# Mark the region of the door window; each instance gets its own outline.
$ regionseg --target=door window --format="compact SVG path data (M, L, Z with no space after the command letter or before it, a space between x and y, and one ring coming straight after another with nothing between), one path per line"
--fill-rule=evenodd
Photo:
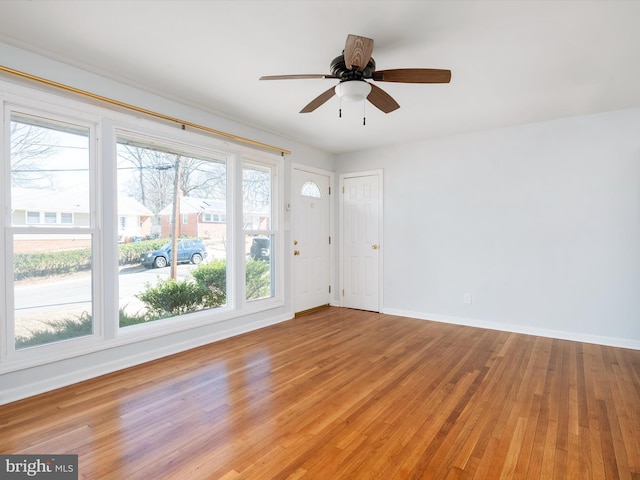
M322 196L320 187L316 183L312 181L308 181L303 184L301 191L301 195L310 197L321 198Z

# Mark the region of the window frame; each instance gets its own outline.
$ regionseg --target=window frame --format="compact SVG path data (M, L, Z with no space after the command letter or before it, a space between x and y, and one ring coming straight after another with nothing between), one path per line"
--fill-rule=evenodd
M191 132L177 132L173 129L166 129L154 122L138 119L137 123L123 122L114 123L112 131L112 147L116 158L118 138L125 138L143 147L155 148L206 160L208 159L226 164L227 174L227 186L229 183L229 164L234 155L213 146L207 141L207 137ZM234 311L227 297L227 305L210 309L205 309L159 320L124 327L120 327L117 321L115 327L116 337L129 341L156 337L226 320L234 317ZM114 274L115 303L119 304L119 288L118 275ZM118 188L118 179L114 160L113 183L112 187L116 192ZM227 251L227 271L229 269L231 255ZM229 211L229 188L227 187L227 211ZM169 224L173 225L173 212L169 216ZM230 284L229 272L227 272L227 288ZM180 222L182 222L186 214L180 214ZM117 211L117 204L113 207Z
M258 311L266 306L270 308L284 304L283 244L282 240L284 236L281 227L281 219L284 213L283 202L284 188L281 180L283 167L280 162L260 160L254 156L246 155L241 158L239 179L241 193L243 189L243 174L245 165L252 165L270 168L271 172L270 229L244 229L244 205L240 197L240 224L241 234L238 235L239 249L244 257L245 253L245 236L250 235L266 235L271 238L270 257L276 260L271 262L271 286L274 293L269 297L254 299L246 299L246 258L242 258L242 278L241 276L242 286L239 290L244 309L248 311Z
M39 222L13 226L11 215L7 215L3 221L4 232L1 245L6 266L14 264L13 238L18 235L89 235L91 239L92 267L91 271L92 313L92 334L20 349L15 348L14 296L15 292L15 283L11 269L7 268L0 285L4 299L4 309L1 313L0 330L0 373L42 364L77 356L80 352L93 351L103 343L103 310L102 285L100 273L95 267L101 254L101 218L96 207L98 191L97 178L101 163L100 152L98 147L101 118L81 109L6 93L4 102L0 96L0 106L2 107L3 137L9 139L12 114L43 118L46 121L66 123L88 130L89 180L89 225L62 225L43 222L44 212L39 210ZM12 201L10 147L10 141L3 149L3 165L0 169L0 180L6 195L0 200L5 206L10 206Z
M284 263L282 254L278 253L273 275L275 276L276 295L268 298L248 301L244 299L244 285L245 273L243 240L245 232L242 228L242 166L245 161L272 169L272 202L278 202L273 207L272 229L280 228L279 218L284 210L278 200L284 193L283 174L284 162L281 156L237 146L226 145L222 148L216 145L212 145L209 137L191 132L165 130L154 122L140 120L134 125L128 122L114 123L113 130L112 148L115 152L118 136L126 136L142 143L146 141L151 146L180 149L184 154L208 157L215 155L222 155L226 157L227 173L227 196L225 216L228 234L231 238L227 245L227 304L220 308L202 310L143 324L135 325L123 328L116 327L116 337L129 341L141 338L149 338L225 321L235 318L284 306ZM114 164L113 171L114 182L111 188L117 189L117 177ZM116 283L114 292L120 291ZM283 236L283 232L278 231L279 238Z
M91 172L90 225L76 225L76 216L72 214L72 224L46 224L47 233L68 234L77 230L91 234L93 262L92 282L93 304L93 335L17 350L8 348L14 344L14 327L4 314L0 312L0 374L59 361L152 339L202 326L238 319L239 325L229 324L228 331L244 331L252 324L253 315L262 312L265 319L270 319L270 309L285 306L283 238L284 234L280 220L284 210L281 200L284 190L284 156L216 138L202 132L186 131L161 122L55 94L34 87L8 83L0 79L0 102L3 134L0 138L0 151L8 158L8 146L5 141L10 128L10 111L18 111L90 127ZM117 185L117 169L115 160L116 132L138 132L146 137L156 137L160 141L186 145L190 149L221 152L227 158L227 209L224 215L230 237L227 256L227 306L214 311L204 310L149 325L138 325L123 329L119 328L117 307L118 295L118 227L117 200L110 194ZM275 174L273 181L273 229L278 234L277 262L274 266L276 297L248 302L244 301L244 250L241 246L243 235L242 225L241 180L242 162L246 159L253 163L273 166ZM5 195L0 194L0 209L5 213L3 223L5 233L0 236L0 251L7 266L13 262L13 245L7 240L17 233L30 231L31 225L11 226L10 203L10 162L4 161L0 171L0 181ZM0 276L0 298L4 298L7 310L13 308L13 275L8 267ZM46 228L41 222L38 228Z

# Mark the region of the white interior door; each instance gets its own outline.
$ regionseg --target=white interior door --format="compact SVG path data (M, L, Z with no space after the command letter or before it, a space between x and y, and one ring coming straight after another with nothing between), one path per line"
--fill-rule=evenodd
M330 252L330 229L329 225L330 211L329 191L330 181L330 176L294 168L293 173L293 225L294 309L296 313L329 304L330 294L329 290Z
M343 306L347 307L380 312L381 230L382 194L382 171L369 174L347 176L343 177L342 214L342 270Z

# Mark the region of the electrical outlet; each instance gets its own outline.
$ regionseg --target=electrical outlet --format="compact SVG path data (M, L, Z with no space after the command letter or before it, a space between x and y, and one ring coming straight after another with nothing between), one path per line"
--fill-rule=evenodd
M463 297L463 300L465 304L472 304L472 294L470 293L465 293Z

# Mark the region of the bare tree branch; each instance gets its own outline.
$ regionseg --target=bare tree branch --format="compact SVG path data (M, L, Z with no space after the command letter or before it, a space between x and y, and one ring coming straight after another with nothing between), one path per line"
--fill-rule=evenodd
M46 129L19 122L12 121L10 129L10 140L11 178L12 186L26 188L52 188L55 177L42 166L42 160L53 156L58 150L55 139Z

